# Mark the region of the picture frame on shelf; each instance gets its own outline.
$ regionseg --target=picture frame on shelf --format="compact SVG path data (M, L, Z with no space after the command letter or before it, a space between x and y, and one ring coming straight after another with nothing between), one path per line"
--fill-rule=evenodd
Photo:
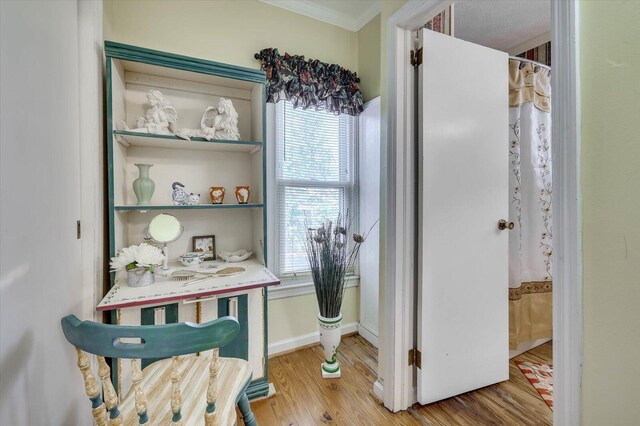
M216 260L215 239L215 235L206 235L202 236L192 236L192 251L194 252L205 253L204 261L212 260Z

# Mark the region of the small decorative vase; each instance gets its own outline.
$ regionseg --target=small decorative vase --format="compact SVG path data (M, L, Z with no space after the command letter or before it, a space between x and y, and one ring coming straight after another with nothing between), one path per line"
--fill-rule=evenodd
M324 354L325 360L321 365L322 378L336 378L341 377L341 372L337 357L338 348L341 340L341 328L342 314L334 318L326 318L318 314L319 327L320 333L320 343Z
M222 204L224 199L225 193L225 188L223 187L210 187L210 197L213 204Z
M250 194L250 187L248 186L236 186L235 189L235 195L237 200L239 204L246 204L249 202Z
M154 273L145 267L137 267L137 268L127 271L128 279L128 287L142 287L150 285L155 282L155 277Z
M136 196L138 205L149 205L153 194L155 189L155 183L149 177L149 170L154 164L141 164L137 163L139 164L135 164L139 170L139 176L133 183L133 189Z

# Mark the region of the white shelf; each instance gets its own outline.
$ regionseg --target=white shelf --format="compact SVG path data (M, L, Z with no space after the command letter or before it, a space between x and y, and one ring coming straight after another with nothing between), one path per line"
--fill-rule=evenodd
M262 208L265 206L261 203L250 203L248 204L210 204L188 205L117 205L113 207L117 211L138 211L143 212L155 210L190 210L213 209L249 209Z
M114 131L114 137L119 143L127 148L131 146L142 147L161 148L187 150L199 150L254 153L259 151L262 147L262 142L254 141L221 140L213 139L209 141L203 138L191 138L191 140L185 140L175 136L150 134L127 131Z

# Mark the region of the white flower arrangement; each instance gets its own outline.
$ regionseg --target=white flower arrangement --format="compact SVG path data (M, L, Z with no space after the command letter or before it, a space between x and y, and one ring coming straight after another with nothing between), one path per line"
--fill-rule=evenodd
M111 258L110 267L111 265L111 271L116 271L124 269L128 271L141 267L146 268L151 272L153 272L154 266L158 266L162 264L164 256L160 249L147 243L142 243L139 245L134 245L121 249L116 256Z

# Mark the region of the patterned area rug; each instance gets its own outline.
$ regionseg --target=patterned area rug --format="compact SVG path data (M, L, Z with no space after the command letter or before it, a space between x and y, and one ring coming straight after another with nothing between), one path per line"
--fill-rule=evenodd
M518 361L514 361L523 373L538 392L549 407L549 408L553 410L553 368L549 365L540 363L524 361Z

